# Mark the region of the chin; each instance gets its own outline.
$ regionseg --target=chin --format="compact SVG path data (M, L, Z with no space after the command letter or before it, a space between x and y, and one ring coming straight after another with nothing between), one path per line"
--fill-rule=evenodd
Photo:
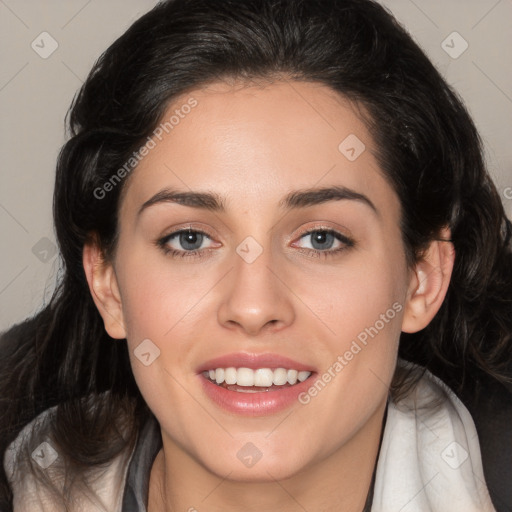
M304 470L307 464L302 453L300 458L293 455L298 455L295 450L291 447L287 450L287 458L281 457L274 451L270 451L269 447L259 450L252 442L248 442L242 446L242 448L234 451L232 456L225 456L226 452L222 452L224 456L210 460L204 460L202 462L206 469L220 478L232 481L245 482L269 482L291 478ZM211 452L208 458L211 459Z

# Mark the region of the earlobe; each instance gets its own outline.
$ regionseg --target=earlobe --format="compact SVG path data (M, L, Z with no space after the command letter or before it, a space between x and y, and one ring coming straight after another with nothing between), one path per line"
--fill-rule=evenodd
M451 235L449 228L444 228L438 239L432 241L428 249L412 271L409 286L402 324L402 332L413 333L426 327L431 321L439 310L444 300L449 286L455 259L455 249L450 239Z
M126 338L126 332L123 314L121 298L117 281L113 266L111 263L105 261L103 255L96 238L93 238L91 241L84 244L83 253L83 265L92 298L104 322L105 329L112 338L121 339Z

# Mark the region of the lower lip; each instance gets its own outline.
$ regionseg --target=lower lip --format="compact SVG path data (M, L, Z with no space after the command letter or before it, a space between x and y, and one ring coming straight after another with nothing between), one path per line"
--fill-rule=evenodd
M225 410L239 415L254 416L262 416L274 414L283 410L298 402L298 396L309 388L314 380L314 372L310 377L304 381L292 386L270 391L254 392L248 393L233 391L227 389L212 382L201 374L199 376L202 382L203 389L208 397L216 404Z

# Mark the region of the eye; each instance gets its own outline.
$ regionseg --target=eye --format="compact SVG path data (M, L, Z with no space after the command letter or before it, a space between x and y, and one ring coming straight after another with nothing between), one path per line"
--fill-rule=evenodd
M175 231L158 240L157 244L165 254L175 258L180 258L195 257L200 258L205 256L216 245L218 246L222 244L215 244L209 235L202 231L188 228ZM302 234L298 240L309 240L310 246L303 246L295 242L291 246L298 247L300 251L315 257L323 257L334 256L335 254L355 246L355 242L350 238L335 230L324 228L318 228L308 231ZM211 247L203 247L209 240Z
M299 239L309 241L309 247L306 245L305 247L300 245L298 247L304 251L314 255L326 257L355 246L355 243L352 239L337 231L332 229L320 229L318 228L302 234ZM297 246L295 242L292 246Z
M203 243L211 239L207 233L198 230L186 229L182 229L165 236L157 242L165 254L169 254L175 257L192 257L196 256L200 253L208 250L208 247L203 247Z

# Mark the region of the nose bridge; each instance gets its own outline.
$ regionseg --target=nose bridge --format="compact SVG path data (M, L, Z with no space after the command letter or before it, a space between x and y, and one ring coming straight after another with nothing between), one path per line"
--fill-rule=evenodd
M230 280L229 285L220 305L218 314L220 322L225 325L232 324L237 324L251 334L255 334L268 324L279 325L287 325L294 320L293 306L287 293L287 289L277 276L276 259L273 255L269 240L263 246L254 238L249 236L238 245L233 256L233 269L230 273Z

